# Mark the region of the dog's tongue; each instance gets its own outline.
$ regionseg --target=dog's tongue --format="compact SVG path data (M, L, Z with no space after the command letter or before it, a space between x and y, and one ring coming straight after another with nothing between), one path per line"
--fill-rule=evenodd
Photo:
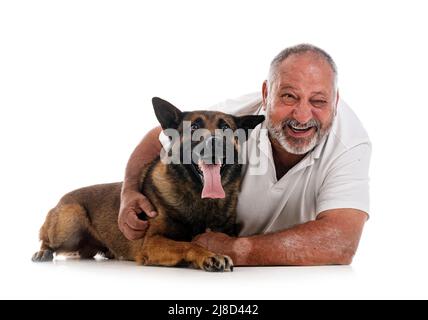
M206 164L201 161L199 164L200 168L202 171L204 179L204 183L201 198L225 198L225 193L221 183L221 176L220 174L221 164Z

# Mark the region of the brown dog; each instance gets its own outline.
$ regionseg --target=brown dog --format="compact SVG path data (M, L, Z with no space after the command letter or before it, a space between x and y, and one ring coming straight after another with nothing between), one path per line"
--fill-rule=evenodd
M148 165L143 171L140 187L142 193L146 195L156 208L158 215L149 221L150 225L144 238L136 241L128 241L118 229L117 220L120 203L120 195L122 183L114 183L90 186L73 191L62 197L57 206L50 210L40 231L41 249L33 255L33 261L51 261L54 253L78 252L81 258L92 258L99 252L110 258L133 260L140 264L170 266L185 264L209 271L230 271L234 268L231 259L226 256L217 255L191 242L192 238L209 228L214 231L223 232L233 235L235 227L236 206L241 177L241 168L236 155L240 147L236 137L229 139L224 138L224 149L231 146L235 152L234 163L228 163L216 156L210 155L211 165L203 152L189 163L166 163L158 158ZM241 128L245 130L252 129L264 120L264 116L250 116L236 117L222 113L205 111L182 112L166 101L159 98L152 98L156 115L163 129L176 129L180 137L173 142L169 154L180 151L180 160L183 162L185 136L183 132L183 121L190 121L192 131L201 128L207 129L203 139L206 147L219 148L216 139L215 130L236 129ZM190 145L192 153L200 143L192 141Z

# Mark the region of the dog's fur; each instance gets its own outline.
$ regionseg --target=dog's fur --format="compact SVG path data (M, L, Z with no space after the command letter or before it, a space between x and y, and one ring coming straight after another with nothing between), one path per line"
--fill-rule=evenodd
M140 264L151 265L174 266L184 264L210 271L231 271L234 265L229 257L215 254L191 242L192 238L209 228L214 231L224 232L233 236L234 232L237 199L240 186L241 165L237 163L225 165L221 172L221 182L226 195L224 199L201 199L202 184L192 165L178 164L165 164L158 158L145 167L141 179L141 192L146 195L159 213L155 218L149 220L149 227L144 238L136 241L128 241L118 229L117 220L120 204L120 195L122 183L114 183L90 186L73 191L63 196L59 202L49 213L40 231L41 249L33 255L33 261L52 261L54 252L65 253L78 252L81 258L92 258L99 252L110 258L133 260ZM225 123L233 130L238 128L251 129L263 121L264 116L252 116L236 117L222 113L205 111L182 112L169 103L159 98L154 98L153 103L156 115L163 129L174 128L178 130L183 140L183 120L197 122L212 133ZM239 148L237 140L225 142L234 144L235 152Z

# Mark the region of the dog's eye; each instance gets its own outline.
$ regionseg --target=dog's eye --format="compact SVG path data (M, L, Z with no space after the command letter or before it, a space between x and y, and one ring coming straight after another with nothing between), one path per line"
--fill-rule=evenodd
M200 118L198 118L194 120L191 124L191 130L194 131L198 129L203 128L203 126L204 124L202 119Z
M230 126L226 123L224 123L220 125L220 129L223 130L230 129Z

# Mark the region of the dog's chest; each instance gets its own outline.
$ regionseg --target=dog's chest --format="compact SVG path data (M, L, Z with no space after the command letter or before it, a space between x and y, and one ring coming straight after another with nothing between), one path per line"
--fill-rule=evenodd
M219 205L218 201L212 201L208 200L206 201L197 201L190 204L183 210L172 212L168 215L173 219L182 223L193 236L204 232L208 228L212 230L212 231L225 232L230 229L231 217L234 213L229 210L225 210L224 206Z

